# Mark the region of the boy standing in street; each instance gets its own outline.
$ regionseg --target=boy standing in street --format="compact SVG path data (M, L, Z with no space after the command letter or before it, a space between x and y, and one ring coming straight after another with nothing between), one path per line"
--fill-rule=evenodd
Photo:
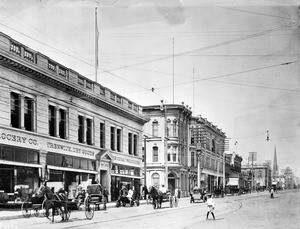
M209 213L211 213L213 217L214 221L215 219L215 217L213 212L214 210L215 204L214 200L211 196L211 194L208 194L207 197L208 197L207 202L207 215L206 220L208 220Z

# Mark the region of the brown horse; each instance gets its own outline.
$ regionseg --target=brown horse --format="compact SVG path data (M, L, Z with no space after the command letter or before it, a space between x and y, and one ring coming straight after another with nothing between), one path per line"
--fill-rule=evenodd
M49 187L47 186L42 186L39 188L39 192L42 193L45 198L44 205L46 212L46 217L52 222L54 222L54 215L56 215L60 214L62 218L62 221L64 221L68 219L67 206L67 197L60 189L57 193L53 193ZM50 208L52 211L52 219L49 218L49 212Z

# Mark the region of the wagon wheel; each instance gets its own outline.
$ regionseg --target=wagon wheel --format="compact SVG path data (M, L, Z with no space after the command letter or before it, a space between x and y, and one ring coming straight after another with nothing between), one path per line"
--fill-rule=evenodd
M87 219L91 220L93 218L95 209L95 206L89 202L85 205L85 214Z
M24 218L30 218L31 214L31 207L32 205L29 201L25 200L22 204L21 208L22 214Z
M93 218L95 209L95 205L91 203L91 199L88 197L86 197L84 206L85 206L85 214L87 219L91 220Z

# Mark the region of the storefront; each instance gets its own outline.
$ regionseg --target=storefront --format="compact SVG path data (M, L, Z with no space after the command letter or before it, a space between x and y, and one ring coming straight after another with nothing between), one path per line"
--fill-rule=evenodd
M114 160L112 164L111 171L111 200L115 200L118 198L119 194L119 190L124 186L128 189L130 188L134 188L138 196L140 194L141 184L141 167L140 169L141 162L140 158L116 154L112 154Z

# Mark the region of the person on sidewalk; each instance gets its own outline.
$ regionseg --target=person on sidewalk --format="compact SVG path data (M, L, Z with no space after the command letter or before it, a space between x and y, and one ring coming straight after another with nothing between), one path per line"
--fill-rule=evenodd
M215 207L215 203L213 198L212 198L211 194L207 194L207 203L206 201L207 207L207 215L206 220L208 220L209 213L211 213L213 217L214 221L215 220L215 216L213 212Z
M272 187L270 192L271 194L270 198L271 197L272 200L274 197L274 189Z
M104 186L103 195L103 206L104 210L108 209L106 207L107 202L108 204L108 197L109 193L106 186L105 188Z

